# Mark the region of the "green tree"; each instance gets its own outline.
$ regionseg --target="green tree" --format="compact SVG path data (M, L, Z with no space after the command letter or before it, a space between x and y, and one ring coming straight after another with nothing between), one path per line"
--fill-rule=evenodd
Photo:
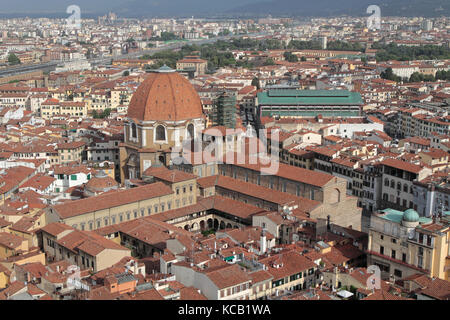
M217 35L222 36L226 36L231 34L230 30L226 29L222 31Z
M283 53L285 60L289 62L298 62L298 57L290 52L288 51L287 51Z
M298 49L296 50L311 49L319 50L323 47L321 47L321 43L318 41L307 41L291 40L288 46L289 49Z
M138 58L141 60L150 60L152 58L149 54L145 54L141 56Z
M306 57L304 56L303 56L301 57L301 61L304 61L302 62L307 61Z
M441 70L439 71L437 71L435 77L436 80L450 80L450 69L449 71Z
M273 59L271 58L267 58L265 62L263 64L264 66L268 66L275 65L275 63Z
M258 78L256 77L255 76L252 80L251 85L254 86L259 90L260 88L260 83Z
M415 46L411 47L406 46L398 45L394 43L385 44L377 42L379 43L373 43L372 48L378 50L376 56L377 61L397 60L401 61L418 60L450 59L450 49L444 46L430 45Z
M130 73L127 69L126 71L124 71L122 75L125 77L130 75Z
M101 118L105 118L109 117L110 113L111 113L111 109L110 108L106 108L103 112L101 116Z
M383 79L394 81L398 82L401 81L401 78L397 76L393 73L393 71L391 67L390 67L385 70L386 71L381 72L380 77Z
M359 43L356 42L352 43L344 41L336 40L338 41L331 41L327 43L327 50L347 51L364 51L364 50L363 46Z
M419 82L423 81L423 75L418 72L415 72L410 76L409 81L410 82Z
M8 61L10 65L16 65L21 64L21 62L19 58L13 53L10 53L8 57Z
M409 82L423 82L421 81L430 82L435 81L435 77L432 75L425 75L421 73L417 72L414 72L410 77Z
M167 41L180 39L177 35L171 32L161 32L161 36L159 37L153 37L149 40L156 41Z

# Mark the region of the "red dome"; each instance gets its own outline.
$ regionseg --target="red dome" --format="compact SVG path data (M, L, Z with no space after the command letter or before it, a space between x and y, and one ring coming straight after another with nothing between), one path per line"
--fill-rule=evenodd
M164 121L176 121L200 118L203 116L201 100L196 91L189 81L178 73L164 69L159 72L152 72L138 88L134 94L128 107L128 117L136 120L147 121L157 120Z

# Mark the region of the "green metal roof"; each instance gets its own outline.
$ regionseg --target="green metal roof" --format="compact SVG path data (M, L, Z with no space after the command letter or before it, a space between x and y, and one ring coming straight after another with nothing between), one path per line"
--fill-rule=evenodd
M387 214L379 217L397 223L401 223L403 216L403 212L401 211L396 210L388 208L381 211Z
M413 209L409 209L404 212L403 219L404 220L408 222L415 222L419 221L420 217L418 213Z
M401 223L403 219L404 212L396 210L389 208L380 211L387 213L384 215L379 217L396 223ZM432 220L432 219L425 217L420 217L419 219L419 223L422 224L427 224L433 221Z
M266 105L362 105L363 103L360 93L344 90L307 90L285 89L278 89L276 90L269 90L258 93L258 103L263 106Z
M433 220L430 218L424 217L420 217L419 219L419 223L422 224L427 224L432 222Z
M359 117L359 111L338 111L340 110L332 111L324 111L319 109L315 111L289 111L267 110L262 110L262 116L272 116L276 115L283 116L287 116L308 117L314 117L320 114L325 117Z

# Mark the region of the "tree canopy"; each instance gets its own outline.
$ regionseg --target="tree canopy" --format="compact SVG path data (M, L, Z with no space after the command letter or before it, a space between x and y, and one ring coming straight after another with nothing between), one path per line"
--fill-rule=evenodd
M383 79L394 81L398 82L401 81L401 78L397 76L393 73L393 69L390 67L385 70L386 71L381 72L380 77Z
M372 47L373 48L378 50L376 54L376 59L379 63L380 61L395 60L401 61L418 60L423 60L446 59L450 59L450 48L446 48L445 46L430 45L414 46L411 47L407 46L398 45L394 43L387 44L374 43Z
M256 77L255 76L252 80L251 85L254 86L259 90L260 88L260 83L258 78Z
M16 65L21 64L21 62L19 58L13 53L10 53L8 57L8 61L10 65Z
M284 52L284 57L286 61L291 62L298 62L298 57L290 52L289 51L285 51L287 52Z

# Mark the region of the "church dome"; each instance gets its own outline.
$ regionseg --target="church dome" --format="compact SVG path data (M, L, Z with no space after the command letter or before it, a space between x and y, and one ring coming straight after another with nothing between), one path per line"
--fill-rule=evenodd
M408 222L418 222L420 217L419 218L419 214L416 211L412 209L409 209L404 212L402 220Z
M109 176L102 170L101 170L91 179L89 180L85 186L85 192L87 196L91 196L96 194L118 189L119 185L114 179Z
M164 66L159 69L150 73L149 75L138 88L132 98L128 107L128 117L134 120L143 121L176 121L202 118L203 116L201 100L197 92L188 80L174 70Z

